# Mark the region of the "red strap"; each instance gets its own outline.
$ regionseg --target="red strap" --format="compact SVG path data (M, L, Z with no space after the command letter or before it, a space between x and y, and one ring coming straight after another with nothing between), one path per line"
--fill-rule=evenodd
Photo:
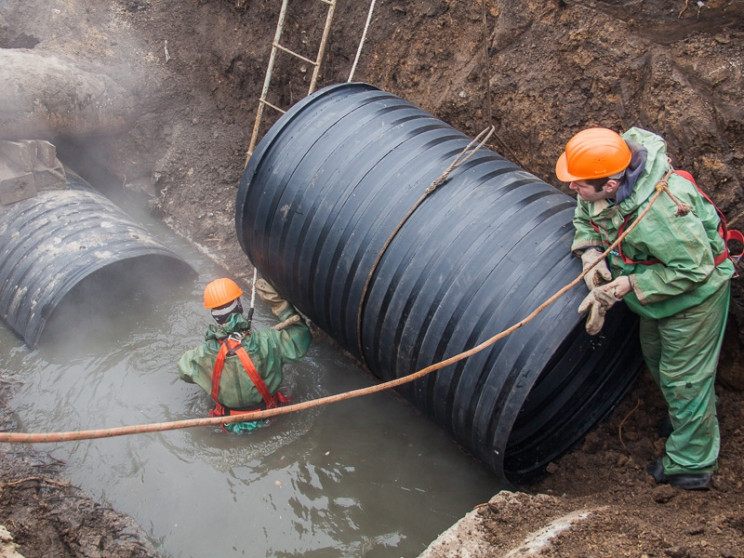
M727 233L726 241L734 241L738 242L744 246L744 234L737 230L728 230ZM732 258L738 261L744 255L744 248L742 252L735 256Z
M728 242L733 240L744 244L744 236L739 230L729 230L725 216L723 213L705 192L699 187L694 178L688 171L680 170L675 170L674 172L691 182L702 196L713 206L719 216L720 222L718 231L724 242L724 252L715 257L715 264L718 265L730 257L728 246ZM739 260L744 254L744 248L741 253L731 259Z
M738 241L744 246L744 234L737 230L728 230L726 219L724 214L701 188L697 184L693 176L687 171L674 169L674 173L684 178L693 184L701 195L713 206L719 217L720 223L718 232L724 242L724 251L714 257L714 265L718 266L726 260L730 258L738 261L744 254L744 248L741 253L735 256L731 257L728 249L728 241ZM625 264L631 264L650 265L660 263L657 259L638 261L632 260L623 254L621 243L617 244L617 254ZM623 223L618 232L618 236L622 235L628 223L630 216L626 215ZM591 219L590 224L595 231L599 234L599 228ZM610 246L609 242L603 240L604 245Z
M212 385L211 396L215 403L215 408L210 412L210 416L225 416L226 412L224 407L219 401L219 393L222 370L223 370L225 359L229 351L234 352L238 357L251 380L261 395L267 408L275 408L286 399L283 395L273 396L259 374L247 353L239 341L235 339L228 338L221 341L221 346L214 363L212 378Z
M267 408L273 408L278 406L278 403L276 399L271 393L256 369L250 358L244 348L237 342L238 345L235 351L243 366L253 383L261 395Z
M635 261L626 256L622 252L622 243L618 243L617 247L618 255L624 263L629 264L651 265L661 263L659 259L652 259L639 261ZM624 221L622 225L618 231L618 236L622 235L628 223L630 216L626 214Z
M228 345L223 342L221 346L215 361L212 374L212 385L211 396L215 404L215 408L208 414L211 416L225 416L225 409L219 401L219 389L225 358L228 351Z
M285 396L281 391L277 391L274 395L274 397L277 401L279 406L291 403L291 399L289 396ZM237 410L229 410L229 415L231 416L251 414L264 410L260 408L245 411Z
M616 245L617 255L625 264L631 264L650 265L660 263L660 260L655 259L638 261L631 259L622 253L622 244L621 242ZM622 235L627 225L631 215L626 215L622 224L618 231L618 236ZM600 230L593 220L590 220L590 225L599 235ZM602 240L603 244L607 246L612 244L606 240Z

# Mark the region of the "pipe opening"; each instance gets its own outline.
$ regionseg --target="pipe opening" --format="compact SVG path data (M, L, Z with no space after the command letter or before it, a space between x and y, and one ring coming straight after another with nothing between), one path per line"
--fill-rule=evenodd
M151 235L147 229L135 222L112 202L79 177L68 171L54 189L23 191L23 198L0 207L0 317L31 347L36 346L46 329L55 328L61 334L69 333L71 329L99 333L103 330L102 324L118 312L131 311L141 302L151 301L158 291L196 278L195 270Z
M194 271L186 262L171 256L147 254L112 263L89 274L63 295L58 304L52 307L44 328L43 344L54 344L69 343L79 340L94 342L98 339L106 340L119 329L115 322L124 315L141 314L144 321L152 312L169 312L170 309L161 307L160 299L175 289L188 286L183 277L194 277Z
M580 442L593 426L608 416L622 397L633 385L641 368L638 361L626 374L607 374L605 370L613 370L624 365L622 358L612 353L592 350L597 341L585 333L583 324L579 324L567 337L565 342L560 346L535 382L520 408L510 432L504 459L505 476L516 484L528 484L540 478L548 464ZM624 316L614 308L609 313L602 337L619 339L622 343L616 347L617 353L640 355L637 322L630 316ZM626 335L625 328L630 328L631 335Z

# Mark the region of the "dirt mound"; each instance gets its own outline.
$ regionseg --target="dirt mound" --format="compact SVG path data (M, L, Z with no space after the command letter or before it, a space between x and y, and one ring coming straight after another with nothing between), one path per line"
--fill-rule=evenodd
M24 446L10 446L4 443L0 449L0 524L8 529L20 553L26 558L39 558L75 556L89 558L148 558L158 556L142 529L129 517L95 503L81 490L59 479L64 477L64 463ZM1 403L6 399L10 386L4 383L0 391L0 430L10 431L16 428L12 411ZM8 547L0 542L0 549Z
M720 472L715 476L712 489L706 492L684 491L665 485L656 485L644 471L646 463L663 453L664 438L657 436L658 425L666 412L650 376L646 374L610 418L587 437L582 446L551 465L546 478L526 492L502 492L476 510L436 541L422 558L442 558L453 555L453 548L464 546L472 557L506 556L512 551L517 556L565 557L570 556L667 556L685 558L738 557L744 547L744 461L742 454L744 443L744 398L740 392L719 389L719 412L723 443L720 459Z

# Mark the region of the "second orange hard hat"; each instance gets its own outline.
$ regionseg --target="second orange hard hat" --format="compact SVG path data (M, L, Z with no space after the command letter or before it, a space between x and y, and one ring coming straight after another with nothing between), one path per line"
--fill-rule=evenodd
M218 308L227 304L240 297L244 293L235 282L228 278L219 278L209 283L204 290L204 307L208 309Z
M627 144L617 132L607 128L589 128L578 133L569 140L563 153L557 161L555 171L560 181L567 182L609 177L626 169L631 160L632 154Z

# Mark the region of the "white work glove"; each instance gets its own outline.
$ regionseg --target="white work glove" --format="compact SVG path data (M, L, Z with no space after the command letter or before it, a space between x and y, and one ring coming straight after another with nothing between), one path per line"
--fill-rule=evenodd
M607 263L606 259L603 259L590 271L583 277L587 287L590 291L596 287L612 280L612 276ZM600 258L603 252L600 248L589 248L581 254L581 258L583 266L582 271L590 267L594 262Z
M578 313L581 314L588 311L588 315L586 321L586 331L591 335L595 335L599 333L603 326L606 314L613 305L622 299L614 295L614 289L606 289L598 287L591 290L589 294L582 301L578 309Z
M273 314L278 317L290 304L280 296L277 292L268 282L263 279L258 279L255 284L256 292L261 299L269 305Z

